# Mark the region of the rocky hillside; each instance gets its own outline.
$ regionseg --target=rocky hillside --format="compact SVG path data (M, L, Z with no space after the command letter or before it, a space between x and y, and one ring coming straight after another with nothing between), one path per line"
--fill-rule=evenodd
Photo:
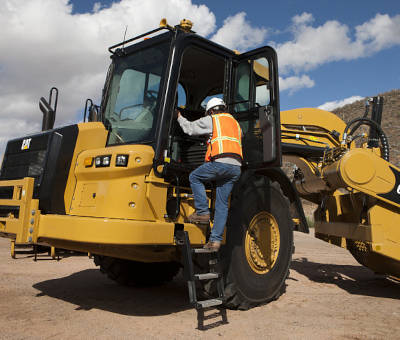
M384 97L383 111L382 116L382 127L388 138L390 147L390 162L399 167L400 165L400 89L396 89L379 95ZM346 122L358 117L362 116L365 111L365 100L361 100L334 110L333 112Z

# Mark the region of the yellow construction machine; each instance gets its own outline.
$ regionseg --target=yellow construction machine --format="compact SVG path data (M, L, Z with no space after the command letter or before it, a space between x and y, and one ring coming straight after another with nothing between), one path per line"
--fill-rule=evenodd
M275 299L283 292L293 250L293 223L288 213L290 203L277 180L282 178L290 184L279 167L281 163L278 75L276 52L269 46L240 54L199 36L192 31L190 21L185 20L173 28L163 20L158 28L110 47L111 62L103 90L101 103L98 107L88 99L83 123L53 129L58 91L51 89L49 101L42 97L39 103L43 116L42 132L8 141L0 174L0 235L9 238L18 244L32 244L90 253L100 270L119 283L130 285L156 284L171 280L184 266L184 275L188 282L190 301L199 309L221 305L243 309ZM212 226L187 223L187 217L194 212L194 201L188 178L189 173L204 161L207 138L186 136L175 119L177 106L190 121L204 116L206 101L213 96L222 97L242 126L244 158L243 174L231 196L226 241L220 255L202 250ZM211 209L215 201L215 183L208 183L207 190Z
M43 132L8 141L0 174L0 236L10 238L18 244L33 244L91 253L100 270L119 283L130 285L156 284L171 280L183 266L191 301L198 310L223 304L231 308L246 309L278 298L284 290L293 251L293 230L308 232L307 222L301 205L300 196L320 205L316 213L316 235L331 242L345 246L368 266L379 263L379 271L395 275L392 264L399 264L398 194L399 188L398 169L388 163L386 140L377 122L371 124L381 143L382 149L365 143L360 149L352 139L354 126L348 126L333 114L315 109L294 110L280 113L277 58L274 49L267 46L239 54L195 34L188 19L171 28L163 19L159 28L110 47L111 60L99 107L88 101L88 115L82 123L53 129L56 107L42 97L39 105L43 113ZM176 121L177 106L190 121L205 115L205 102L213 96L223 98L242 127L244 159L241 178L233 189L224 245L218 254L202 250L213 225L189 224L186 219L194 210L194 202L188 179L189 173L204 161L207 138L186 136ZM282 154L297 165L295 183L291 182L281 168ZM211 210L215 201L215 183L208 183L207 190Z
M340 118L329 112L317 109L298 109L281 112L281 129L282 147L284 160L295 165L295 169L293 183L301 197L318 205L314 215L316 237L349 250L357 261L377 273L393 276L400 278L400 169L389 162L389 145L387 137L381 127L383 97L374 97L367 101L364 115L345 124Z

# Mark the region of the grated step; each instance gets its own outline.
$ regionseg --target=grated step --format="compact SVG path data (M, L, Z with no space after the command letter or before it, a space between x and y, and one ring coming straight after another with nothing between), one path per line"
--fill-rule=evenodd
M210 249L198 248L194 248L193 251L195 253L215 253L218 251L216 250Z
M203 280L216 279L220 277L221 276L217 273L205 273L203 274L196 274L194 275L197 280Z
M182 193L180 197L183 199L194 199L194 195L193 194L189 194L185 193L183 195Z
M222 299L211 299L207 300L199 301L197 303L197 308L206 308L215 306L222 305Z
M189 223L197 225L209 225L210 223L210 221L195 221L197 222L187 220L186 224L187 223Z

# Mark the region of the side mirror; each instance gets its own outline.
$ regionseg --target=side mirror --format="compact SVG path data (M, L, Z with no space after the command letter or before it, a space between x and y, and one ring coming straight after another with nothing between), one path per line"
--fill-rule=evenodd
M92 122L99 121L97 106L96 105L92 105L89 110L88 121Z
M39 107L43 114L42 127L42 131L44 131L52 129L54 125L55 118L55 114L54 110L50 107L49 103L47 102L45 98L41 97L39 103Z
M101 119L100 115L99 114L99 106L95 105L92 100L88 98L86 101L85 105L83 122L86 122L86 118L87 116L87 121L90 122L100 121Z
M43 97L40 98L39 103L39 107L43 114L42 127L42 131L50 130L54 127L58 97L58 89L54 87L50 89L49 102ZM53 91L54 92L56 93L54 108L51 107Z

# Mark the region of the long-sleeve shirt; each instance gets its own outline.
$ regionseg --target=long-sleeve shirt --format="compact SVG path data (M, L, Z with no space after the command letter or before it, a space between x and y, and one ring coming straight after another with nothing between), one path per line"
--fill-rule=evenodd
M178 122L185 133L192 136L204 135L211 138L213 130L212 116L206 116L192 122L189 121L184 117L181 114L178 118ZM214 161L218 162L235 165L239 166L242 164L237 160L230 157L222 157L224 158L219 158Z

